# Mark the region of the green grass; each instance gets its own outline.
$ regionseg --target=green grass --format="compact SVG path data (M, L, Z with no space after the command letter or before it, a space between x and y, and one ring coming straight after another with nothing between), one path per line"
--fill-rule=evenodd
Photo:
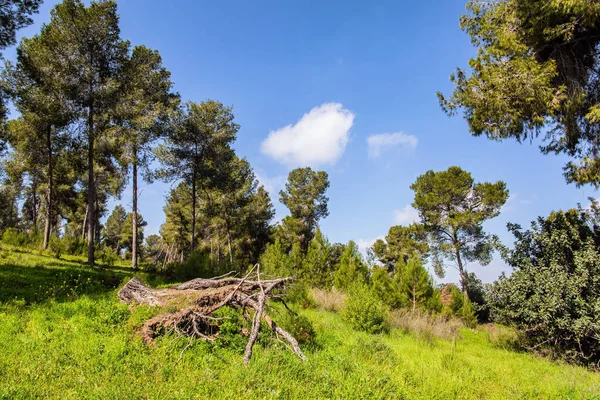
M158 311L147 307L130 308L119 303L115 295L116 288L133 274L123 268L86 268L79 259L58 260L38 254L8 250L3 245L0 258L0 399L43 398L173 399L178 398L293 398L456 399L556 398L563 399L600 398L600 375L579 367L558 364L523 353L518 353L494 347L484 332L465 330L455 344L445 340L423 341L395 330L383 337L353 331L337 314L312 310L302 311L313 323L317 332L317 344L306 349L308 361L302 362L277 341L262 338L247 369L242 363L244 341L235 341L231 344L195 342L179 357L189 341L171 336L158 339L156 346L145 346L135 332L137 327ZM141 276L147 281L153 277Z

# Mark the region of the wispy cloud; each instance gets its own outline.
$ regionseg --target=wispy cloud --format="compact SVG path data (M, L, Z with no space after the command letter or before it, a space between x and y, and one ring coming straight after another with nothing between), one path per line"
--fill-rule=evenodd
M399 209L394 211L394 223L400 225L410 225L411 223L419 221L419 215L417 210L410 205L407 205L401 209Z
M395 133L385 133L372 135L367 138L369 157L372 159L380 157L383 149L399 146L410 149L415 149L418 144L418 140L416 136L411 135L400 132Z
M350 130L353 125L355 115L338 103L326 103L312 109L301 117L295 124L286 126L271 132L261 145L262 153L290 167L303 166L318 166L328 164L334 164L343 154L349 139Z
M260 185L263 185L265 189L269 194L272 200L277 198L279 192L285 185L286 177L282 175L278 175L273 177L269 177L261 172L256 171L255 175Z
M357 240L356 243L359 249L362 253L366 253L367 250L371 247L372 247L375 242L380 239L382 240L386 237L383 235L370 239L362 239L362 238Z

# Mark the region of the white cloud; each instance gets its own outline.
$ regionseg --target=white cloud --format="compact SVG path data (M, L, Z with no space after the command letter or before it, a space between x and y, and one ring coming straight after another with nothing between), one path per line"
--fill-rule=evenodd
M382 240L386 239L384 235L382 235L372 239L357 239L356 243L359 249L362 253L366 253L367 250L371 247L372 247L375 242L380 239Z
M394 211L394 223L401 225L410 225L411 223L419 221L419 215L417 210L410 205L407 205L401 209Z
M289 125L270 132L268 136L261 144L261 152L290 167L303 166L317 166L325 164L334 164L342 155L348 142L350 130L353 125L355 115L338 103L326 103L312 109L293 125Z
M269 177L255 170L255 176L258 181L260 185L263 185L265 189L269 194L272 199L277 199L279 191L285 186L286 176L280 175L273 177Z
M418 141L417 137L400 132L396 133L387 133L372 135L367 138L368 149L369 153L369 158L377 158L380 156L383 149L395 146L401 146L409 149L413 149L417 147Z

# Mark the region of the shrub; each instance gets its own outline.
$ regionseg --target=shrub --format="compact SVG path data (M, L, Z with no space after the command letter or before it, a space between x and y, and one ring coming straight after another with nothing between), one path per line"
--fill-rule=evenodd
M304 316L298 314L294 314L290 312L286 312L281 320L279 321L282 327L287 331L301 344L314 344L316 337L316 333L311 321Z
M340 312L343 308L346 302L348 296L343 292L339 290L334 288L329 291L321 289L313 288L309 293L311 298L319 309L329 311L336 312Z
M65 251L66 249L64 241L56 235L52 235L48 244L50 252L52 253L55 258L60 259L62 255Z
M2 242L6 244L16 246L23 247L31 243L30 237L24 232L22 232L14 228L9 228L4 231L2 238Z
M475 328L477 325L477 317L474 309L473 304L470 299L466 298L463 292L455 286L451 286L451 295L452 301L450 307L453 315L461 319L466 326L470 328Z
M65 235L61 240L64 244L67 254L72 255L83 255L87 254L87 243L84 239L79 237Z
M593 201L591 210L576 209L551 213L548 218L540 218L532 224L531 230L524 231L517 225L508 226L516 238L514 249L507 254L507 262L515 269L510 277L502 276L490 289L488 297L493 320L505 324L512 324L524 332L527 347L539 349L545 346L555 355L582 363L596 363L600 361L600 259L600 213L597 202Z
M399 279L395 279L391 277L386 268L377 266L375 266L372 271L371 280L371 284L374 295L382 301L383 303L392 308L398 308L402 306L406 306L408 302L407 296L402 292L399 286Z
M386 317L387 311L384 305L380 300L376 298L366 285L360 284L356 284L351 288L349 297L343 310L343 316L350 324L353 328L370 333L382 333L389 331L389 326Z
M100 250L96 250L95 255L94 254L95 259L100 260L101 263L106 266L114 266L115 262L117 261L117 257L113 250L109 248L107 248Z
M400 329L407 333L412 333L418 338L431 342L433 338L452 339L458 338L460 334L460 330L463 326L460 320L451 316L434 315L421 311L414 312L406 310L397 310L390 313L388 320L391 327Z
M172 272L176 279L183 280L188 280L200 277L201 278L208 278L219 275L219 271L214 271L209 255L200 251L193 251L184 262L178 263L174 263L172 266Z
M303 281L299 281L292 285L286 292L285 296L285 300L290 303L297 304L304 308L313 307L315 304L313 300L310 295L308 285Z

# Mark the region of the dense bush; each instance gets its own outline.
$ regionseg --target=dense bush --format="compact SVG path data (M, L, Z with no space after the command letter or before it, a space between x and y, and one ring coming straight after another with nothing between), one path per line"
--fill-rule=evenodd
M50 239L48 248L55 258L60 259L62 255L63 254L64 254L66 250L65 242L60 238L56 235L52 235Z
M316 338L316 334L313 325L309 319L301 315L289 312L285 312L279 321L283 329L287 331L301 344L314 344Z
M540 218L532 224L531 230L524 231L517 225L508 226L516 238L515 248L507 254L507 261L515 270L510 277L502 276L492 287L488 297L493 320L503 323L513 324L523 332L527 346L536 348L545 347L556 355L586 363L600 362L600 229L596 202L591 210L575 209L553 213L547 218Z
M209 255L207 253L200 251L194 251L182 262L174 263L169 266L168 273L178 280L188 280L196 278L210 278L224 274L231 271L231 267L228 263L218 264L212 262Z
M370 333L379 333L386 332L390 329L387 320L387 310L383 303L375 297L369 287L363 284L355 284L350 288L348 299L343 310L343 316L355 329L364 331Z
M472 328L476 327L477 323L477 318L474 307L472 302L469 298L465 298L464 293L457 287L453 285L450 290L451 290L451 297L452 301L450 307L453 315L461 319L466 326Z
M104 247L106 248L100 249L95 251L95 259L100 261L101 264L105 266L114 266L117 260L117 256L112 248L108 247Z
M18 230L14 228L8 228L3 232L2 237L2 242L9 245L18 246L23 247L31 244L32 240L30 236L26 233Z

